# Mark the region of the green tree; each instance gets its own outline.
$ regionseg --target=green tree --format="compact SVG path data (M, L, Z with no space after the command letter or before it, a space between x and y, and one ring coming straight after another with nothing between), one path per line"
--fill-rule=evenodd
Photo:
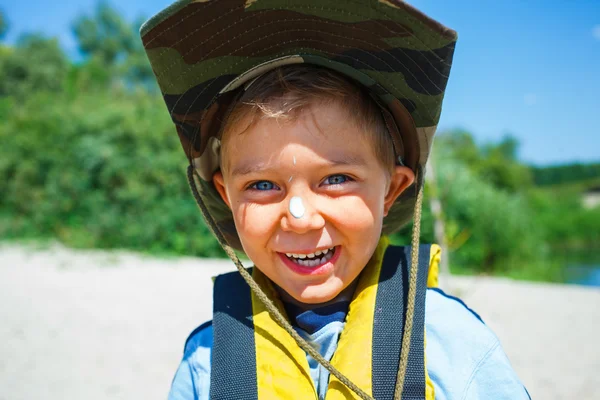
M141 39L136 39L133 48L125 60L123 67L123 73L127 81L133 84L140 84L147 89L158 92L158 87L154 78L154 74L145 52ZM139 17L132 23L132 29L136 38L137 38L139 30L142 24L147 19L143 17Z
M39 34L25 34L18 39L15 47L0 53L0 96L13 96L22 99L34 92L57 92L62 90L69 68L69 63L56 38L47 38Z
M473 170L478 170L482 157L481 152L474 139L472 134L465 130L453 130L438 134L438 136L435 142L436 150L443 157L444 155L452 157L459 160Z
M9 26L8 22L3 11L1 9L0 12L0 40L2 40L6 34L8 30Z
M533 181L532 174L529 167L519 162L518 153L519 141L511 135L506 135L497 143L491 142L479 147L470 133L463 130L444 132L435 143L436 151L440 153L442 158L447 157L459 161L475 174L499 189L506 190L514 193L531 186Z
M519 162L517 155L518 152L519 142L516 138L510 135L505 135L499 142L486 145L483 149L484 158L482 156L479 172L480 176L497 188L507 190L510 192L515 193L532 186L533 180L532 174L529 167Z
M127 22L118 12L106 2L100 2L92 15L81 15L73 23L73 32L76 37L80 50L87 58L86 64L74 71L76 86L80 90L89 86L90 80L98 85L119 83L124 86L129 88L140 85L151 91L156 91L157 88L152 69L149 63L138 33L141 25L145 18L139 17L132 23Z
M580 181L595 180L600 180L600 163L591 163L587 164L577 163L572 164L558 165L543 167L532 167L532 171L536 185L556 185L566 183L571 183Z
M108 248L123 248L204 256L222 256L222 250L205 225L187 186L185 177L186 161L181 152L181 147L167 114L155 112L165 106L161 98L143 93L110 91L106 89L93 92L79 92L72 96L50 93L33 93L10 112L0 113L3 122L0 128L0 238L44 237L55 238L70 246Z
M539 225L534 224L534 214L526 196L522 194L510 193L495 186L492 182L476 175L458 160L447 159L437 167L445 213L450 229L450 244L456 251L452 256L453 266L463 269L489 273L510 274L533 265L539 265L546 259L548 250L544 243L543 231Z
M96 57L107 66L113 66L124 59L127 55L135 50L136 45L139 41L139 37L135 35L129 23L112 7L106 2L99 2L93 15L80 15L74 22L72 26L73 32L78 42L80 51L85 55L91 57Z

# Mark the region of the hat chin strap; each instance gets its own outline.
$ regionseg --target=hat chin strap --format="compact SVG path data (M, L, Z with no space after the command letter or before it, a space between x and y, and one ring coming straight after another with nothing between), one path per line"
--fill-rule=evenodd
M401 400L407 367L412 333L416 297L419 253L421 216L424 185L422 169L418 168L416 172L416 178L417 192L413 216L414 220L412 232L411 245L411 265L409 273L409 287L407 303L406 315L404 323L404 331L401 348L400 358L394 395L394 400Z
M196 171L193 166L189 165L187 171L188 182L194 198L210 228L227 255L234 263L242 277L248 284L253 292L265 306L271 316L286 332L292 336L298 345L302 349L363 400L374 400L366 393L339 371L328 361L324 358L295 331L291 325L267 296L245 268L233 249L227 242L199 193L194 176ZM421 208L423 193L421 174L417 172L417 182L418 188L414 214L414 222L412 234L412 243L411 262L407 308L404 333L402 342L400 359L394 395L395 400L401 400L408 360L408 355L410 346L415 303L417 281L419 240L420 232Z

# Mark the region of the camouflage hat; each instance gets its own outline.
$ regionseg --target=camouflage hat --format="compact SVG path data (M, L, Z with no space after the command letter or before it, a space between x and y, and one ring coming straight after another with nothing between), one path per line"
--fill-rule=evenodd
M382 107L382 113L392 137L396 154L403 163L415 171L422 171L427 160L438 121L457 37L456 32L447 28L400 0L183 0L173 4L146 22L141 29L141 37L161 91L185 152L199 177L200 195L231 247L241 248L231 213L212 184L212 176L218 168L220 124L231 104L247 82L279 66L304 63L331 69L366 87ZM399 197L384 220L383 233L390 233L398 229L412 218L416 189L414 185Z

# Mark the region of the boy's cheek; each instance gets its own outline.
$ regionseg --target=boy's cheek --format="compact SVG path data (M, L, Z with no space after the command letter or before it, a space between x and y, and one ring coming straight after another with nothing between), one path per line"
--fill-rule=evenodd
M377 220L382 218L383 207L365 202L363 198L355 197L353 198L349 198L331 205L328 209L328 215L334 220L350 229L364 229L365 227L372 226L377 222Z
M236 210L234 210L234 217L237 229L239 233L258 234L263 234L271 230L278 219L279 211L273 207L253 204L243 204L238 206Z

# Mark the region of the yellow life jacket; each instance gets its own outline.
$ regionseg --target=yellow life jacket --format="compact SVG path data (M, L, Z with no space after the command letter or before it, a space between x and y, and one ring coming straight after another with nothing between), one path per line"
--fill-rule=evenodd
M210 396L211 400L230 399L242 400L289 399L318 399L305 353L294 340L270 315L262 303L254 294L237 271L216 277L214 291L213 337ZM331 362L338 370L368 394L378 400L393 399L405 318L410 260L410 247L390 246L387 238L383 237L370 261L361 273L354 295L349 307L344 327ZM436 284L440 249L435 245L421 245L419 249L419 272L417 278L417 291L408 367L402 399L434 399L433 385L427 373L425 361L425 337L424 324L426 287L428 283ZM325 400L357 399L357 395L331 374ZM273 285L257 268L253 268L252 276L285 316L285 310Z

